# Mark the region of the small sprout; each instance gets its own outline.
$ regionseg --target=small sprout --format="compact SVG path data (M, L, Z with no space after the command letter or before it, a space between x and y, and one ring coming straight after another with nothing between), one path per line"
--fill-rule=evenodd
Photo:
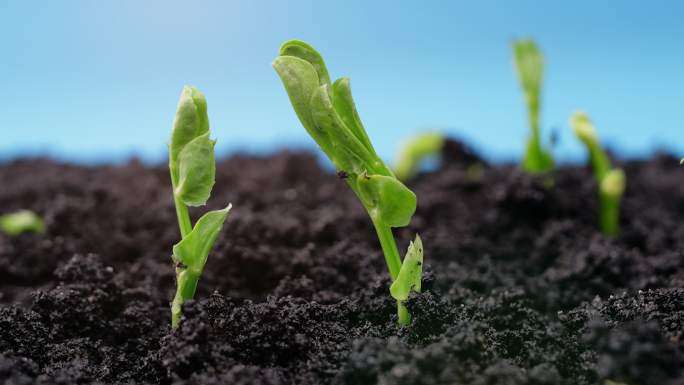
M31 232L37 234L43 234L47 228L46 224L40 216L31 210L21 210L14 213L7 214L0 216L0 228L6 235L13 236L26 232Z
M417 173L423 163L431 158L439 158L440 152L444 145L445 139L444 135L434 132L426 132L406 140L401 144L393 170L396 178L402 181L407 181L413 178Z
M416 208L416 195L401 183L376 153L361 122L352 97L349 77L339 79L331 84L326 66L320 54L304 41L292 40L282 45L278 57L271 64L281 78L293 107L302 125L330 159L337 170L344 170L349 177L344 178L359 198L369 214L375 226L388 267L392 281L396 281L402 270L402 263L390 228L407 226ZM401 305L398 310L401 316Z
M611 168L610 159L602 147L597 133L586 112L582 111L575 111L570 118L570 123L578 139L584 143L590 155L590 162L593 168L596 180L600 182L605 176Z
M532 39L528 39L513 40L513 56L514 66L522 86L526 103L528 108L528 112L531 129L531 134L527 142L527 146L522 161L522 166L525 171L532 174L544 173L550 171L554 165L554 161L550 151L544 148L541 143L539 131L539 123L541 92L541 86L544 69L544 57L537 47L536 43Z
M624 171L618 168L612 169L610 160L606 152L602 147L597 133L587 113L583 111L576 111L571 115L570 123L578 139L584 143L590 155L590 162L592 166L595 178L599 184L600 216L599 222L602 233L609 236L614 236L618 235L620 230L619 219L619 208L620 202L625 190L626 180Z
M411 242L403 262L402 268L398 277L393 283L390 288L391 296L397 300L398 304L399 324L410 324L410 315L405 307L401 302L407 299L411 290L420 292L421 288L422 265L423 257L423 246L420 238L417 234L415 242Z
M187 206L203 206L209 197L214 184L215 168L214 146L217 140L208 138L210 134L206 100L203 94L195 88L184 87L178 106L172 129L169 147L170 160L169 165L172 182L175 206L182 240L173 247L173 259L176 272L177 292L172 304L172 327L178 326L177 321L181 314L181 304L194 296L197 284L211 248L232 205L222 210L211 211L202 216L193 228L189 218Z

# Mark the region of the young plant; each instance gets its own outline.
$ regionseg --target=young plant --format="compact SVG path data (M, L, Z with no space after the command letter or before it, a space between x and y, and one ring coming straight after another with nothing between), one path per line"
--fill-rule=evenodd
M578 139L586 146L590 156L590 160L595 178L599 184L600 216L600 226L601 230L605 235L612 236L618 235L620 230L619 219L619 212L620 202L625 190L626 178L623 170L617 168L613 169L609 157L602 147L596 131L587 114L583 111L576 111L571 115L570 123Z
M20 210L14 213L7 214L0 216L0 228L6 235L13 236L26 232L31 232L37 234L43 234L47 228L46 224L40 216L31 210Z
M413 178L417 173L421 165L428 159L438 157L440 152L444 145L445 139L444 135L436 132L426 132L404 141L400 147L395 165L393 169L396 177L401 181L405 182Z
M336 176L346 180L368 212L377 232L392 281L396 283L403 270L414 268L402 263L390 228L407 226L416 208L416 196L398 180L375 151L361 122L352 97L349 76L331 83L326 66L320 54L307 43L295 39L282 44L279 52L280 56L271 64L281 78L293 107L303 126L337 168ZM403 294L397 298L400 323L409 323L409 316L401 302ZM418 284L414 289L420 289Z
M217 139L211 140L207 112L207 105L204 95L195 88L184 87L178 106L171 133L171 137L168 145L170 157L169 169L170 169L175 204L182 240L173 247L173 257L177 280L177 291L172 304L172 326L176 327L181 311L181 303L194 297L197 284L210 250L232 205L222 210L208 212L192 227L187 206L197 207L205 204L210 195L215 175L215 161L214 146Z
M515 68L523 89L525 99L528 109L529 120L532 132L528 139L525 152L522 161L522 166L525 171L532 174L544 173L550 171L554 165L554 161L551 152L542 146L539 131L540 99L541 86L544 69L544 57L532 39L513 40L513 58Z

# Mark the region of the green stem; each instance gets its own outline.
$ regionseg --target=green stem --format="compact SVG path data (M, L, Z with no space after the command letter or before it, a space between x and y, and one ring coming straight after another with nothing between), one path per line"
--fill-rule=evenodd
M391 229L391 227L383 225L371 215L375 227L378 235L392 281L394 282L397 278L402 265L401 261Z
M181 314L181 304L187 300L192 299L195 293L199 277L202 272L197 272L186 269L176 269L180 271L177 276L177 291L172 304L172 327L177 327L178 325L177 321Z
M401 324L410 324L410 317L411 317L408 311L405 306L401 304L401 301L397 300L398 306L398 313L399 319L398 323Z
M600 225L602 233L608 236L617 236L620 231L619 215L620 207L620 197L611 196L607 194L600 192Z
M172 162L170 165L172 184L173 189L174 193L174 200L177 216L178 221L181 234L181 239L184 239L192 230L192 225L189 216L187 205L181 202L175 192L178 185L178 178L175 172L175 164Z

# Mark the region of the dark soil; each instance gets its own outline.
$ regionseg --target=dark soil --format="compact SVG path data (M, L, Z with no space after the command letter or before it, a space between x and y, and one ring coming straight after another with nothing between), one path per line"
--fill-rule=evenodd
M457 142L448 142L443 169L421 175L408 185L418 196L418 209L409 227L394 230L402 254L417 232L425 242L425 264L422 293L412 293L406 304L412 316L411 326L397 326L396 303L389 295L389 278L372 223L349 187L331 172L321 171L314 155L281 153L268 158L235 157L217 164L216 185L207 206L190 211L193 221L208 210L234 205L211 252L194 301L185 303L179 329L171 330L169 303L175 294L171 249L180 240L167 167L146 167L134 161L123 167L83 167L36 160L0 165L0 214L26 208L40 213L48 223L47 235L0 236L0 384L148 383L251 384L603 384L607 380L633 384L684 384L684 170L671 155L622 163L629 180L622 208L622 236L611 240L598 233L596 185L588 168L563 165L549 179L527 176L514 166L494 167L485 164L483 179L474 179L467 166L482 161Z

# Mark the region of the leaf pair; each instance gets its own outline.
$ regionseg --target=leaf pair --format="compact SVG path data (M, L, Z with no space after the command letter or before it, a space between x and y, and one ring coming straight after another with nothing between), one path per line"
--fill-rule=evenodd
M173 125L169 147L170 155L170 168L174 182L174 193L178 199L186 205L195 207L204 205L209 197L214 184L215 172L215 161L214 146L217 141L209 139L209 123L207 113L207 104L204 95L194 87L190 88L185 86L181 97Z
M398 277L393 283L390 288L391 295L398 301L399 309L399 324L410 324L410 315L404 306L401 302L406 300L412 290L420 293L421 287L421 283L423 259L423 253L424 253L422 241L417 234L415 242L411 242L409 246Z
M330 159L337 169L346 171L349 175L347 181L359 197L371 216L386 226L396 227L408 225L416 207L416 196L396 179L391 171L376 153L361 122L352 97L349 77L341 78L331 84L327 69L321 55L305 42L292 39L281 46L280 55L272 64L282 80L294 109L303 126Z

